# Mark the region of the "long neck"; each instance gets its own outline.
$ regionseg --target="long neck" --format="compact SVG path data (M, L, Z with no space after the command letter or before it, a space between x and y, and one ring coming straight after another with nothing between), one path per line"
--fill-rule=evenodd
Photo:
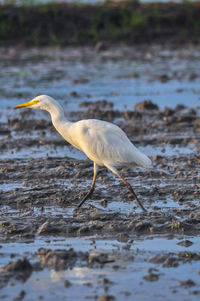
M68 140L67 138L68 134L70 136L68 131L70 127L72 124L72 122L68 121L65 117L63 108L56 102L57 103L52 103L50 108L48 108L48 112L49 112L51 116L52 122L57 131L63 136L65 136L65 139Z

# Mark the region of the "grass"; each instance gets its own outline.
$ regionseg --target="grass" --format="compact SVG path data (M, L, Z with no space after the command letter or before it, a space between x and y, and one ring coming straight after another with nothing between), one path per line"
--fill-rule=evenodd
M52 3L35 5L35 0L21 0L22 6L4 5L0 6L0 45L13 45L19 43L26 45L79 45L94 44L99 41L103 41L107 43L117 42L134 43L159 42L172 40L189 42L193 41L197 43L200 39L200 3L163 3L141 4L135 5L133 1L116 5L83 5L78 2L77 4L58 4Z

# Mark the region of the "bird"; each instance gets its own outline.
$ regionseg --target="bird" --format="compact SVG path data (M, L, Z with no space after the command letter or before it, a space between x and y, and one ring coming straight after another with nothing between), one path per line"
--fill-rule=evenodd
M152 165L152 160L136 148L129 139L124 131L118 126L112 123L106 121L95 119L87 119L74 122L68 121L65 116L63 108L55 99L47 95L39 95L32 99L32 100L14 107L14 109L26 108L39 109L44 110L49 112L51 117L52 123L55 128L58 132L65 140L76 148L85 153L88 158L93 162L93 177L91 186L88 192L82 200L78 204L77 208L80 208L91 195L93 192L99 167L104 166L118 177L127 187L142 210L143 212L147 211L139 200L132 187L122 176L119 172L118 169L125 166L129 167L133 165L138 165L149 169Z

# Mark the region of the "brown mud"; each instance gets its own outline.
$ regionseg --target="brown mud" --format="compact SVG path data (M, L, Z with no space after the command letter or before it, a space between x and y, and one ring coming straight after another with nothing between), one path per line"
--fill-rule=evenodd
M200 211L199 207L200 189L199 149L200 133L199 81L199 49L194 47L170 50L164 48L142 46L138 48L113 49L97 52L88 48L80 49L1 49L0 74L1 89L0 138L0 299L7 300L89 300L135 300L148 301L175 300L199 300L200 288L199 282L200 242ZM124 130L135 145L153 160L153 169L134 168L132 169L122 168L121 173L130 183L148 212L143 214L124 184L105 168L100 168L94 193L81 209L76 209L77 204L87 192L92 182L93 170L92 162L65 142L56 132L51 123L49 115L43 112L30 110L16 111L12 109L15 105L31 99L37 92L51 95L62 102L68 118L73 121L85 118L99 118L116 123Z
M50 122L42 119L36 120L32 111L23 111L16 117L9 117L9 123L0 123L1 147L1 152L27 150L48 146L58 154L39 158L30 153L30 158L8 158L2 159L0 163L0 179L1 187L0 194L1 206L0 239L2 246L8 242L19 243L32 243L40 237L45 239L50 247L36 248L35 252L30 252L24 257L10 252L11 262L2 266L0 274L0 285L2 289L13 283L23 283L46 270L65 271L87 268L90 272L95 271L123 271L124 266L136 261L146 262L146 271L136 277L145 283L161 282L167 269L191 265L200 260L200 253L187 250L194 244L188 237L200 236L200 172L199 142L200 138L199 108L192 109L182 105L161 110L149 100L136 105L134 110L124 111L116 111L111 103L104 100L96 103L84 102L79 105L84 111L71 112L71 117L76 119L97 118L115 122L126 132L132 142L138 147L161 148L161 154L152 156L153 168L149 170L138 168L131 170L124 168L120 171L131 184L148 212L143 214L124 185L103 167L99 173L94 194L81 209L76 209L77 204L87 192L91 183L93 171L92 163L88 160L76 160L72 158L59 156L59 150L70 146L56 134ZM134 294L134 287L123 291L119 297L116 289L112 291L113 283L112 277L101 275L96 285L87 275L82 285L92 291L92 296L85 295L84 299L113 300L122 300ZM136 249L130 251L135 240L153 238L157 235L173 240L179 236L179 246L183 248L182 252L169 251L157 253L144 253ZM185 280L179 276L175 286L169 288L174 300L185 291L193 298L198 298L200 287L188 274ZM94 237L91 241L91 249L80 251L73 249L73 244L63 249L51 249L51 237L68 239ZM113 252L107 250L99 251L95 244L100 239L110 239L123 243L123 249ZM67 288L72 296L74 292L73 285L73 277L62 278L63 288ZM21 287L16 300L29 299L31 293ZM141 293L137 300L148 300ZM9 297L9 293L5 292L4 298ZM194 272L198 275L198 266ZM154 293L152 300L158 297ZM171 155L167 152L174 149ZM177 145L180 150L176 150Z

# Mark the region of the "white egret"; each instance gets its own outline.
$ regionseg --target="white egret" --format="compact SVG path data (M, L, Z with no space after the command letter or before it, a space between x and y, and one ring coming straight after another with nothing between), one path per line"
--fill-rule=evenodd
M150 159L136 148L130 141L124 131L116 125L105 121L93 119L83 120L72 122L66 120L63 109L59 103L49 96L45 95L41 95L28 102L16 106L15 109L22 108L29 108L45 110L50 113L53 125L62 137L69 143L86 154L89 159L93 161L94 165L94 171L92 184L88 192L78 205L78 209L93 192L99 166L105 166L116 175L119 177L122 182L126 185L133 195L139 205L143 211L146 211L131 186L118 172L117 167L128 166L134 164L146 167L151 167L152 163Z

